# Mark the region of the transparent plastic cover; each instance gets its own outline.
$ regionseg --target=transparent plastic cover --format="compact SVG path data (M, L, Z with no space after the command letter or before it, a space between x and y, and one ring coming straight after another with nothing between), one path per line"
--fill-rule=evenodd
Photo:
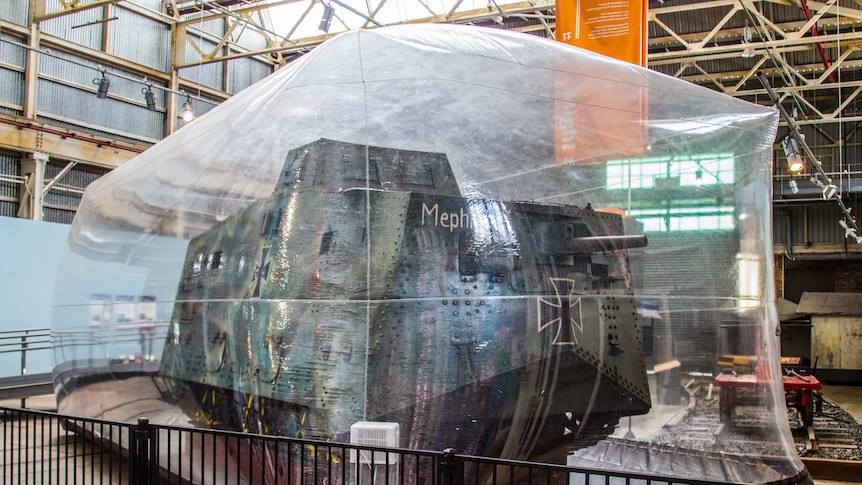
M796 476L802 471L787 424L772 286L770 203L771 157L778 112L631 65L530 35L464 26L416 25L344 33L242 92L90 186L72 227L56 293L53 327L60 411L124 419L139 417L246 431L347 441L354 423L398 423L398 446L525 459L731 481L772 481ZM155 376L159 394L134 385L112 392L142 371ZM685 424L699 418L715 433L694 438Z

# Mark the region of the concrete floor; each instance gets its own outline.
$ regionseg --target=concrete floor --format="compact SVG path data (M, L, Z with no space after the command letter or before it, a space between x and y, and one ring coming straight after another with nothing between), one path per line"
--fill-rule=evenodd
M57 407L54 395L45 395L41 396L37 396L25 399L23 407L30 409L55 412ZM8 400L0 400L0 407L17 408L22 407L22 401L19 399L12 399Z
M114 454L93 446L91 441L63 429L59 419L42 417L24 422L16 420L0 421L0 483L31 484L60 483L89 483L122 484L129 483L128 466ZM26 404L29 409L52 411L55 407L53 395L28 398ZM20 400L0 401L0 406L15 408L20 407Z
M840 386L824 385L822 391L824 398L837 404L855 418L857 422L862 423L862 386Z

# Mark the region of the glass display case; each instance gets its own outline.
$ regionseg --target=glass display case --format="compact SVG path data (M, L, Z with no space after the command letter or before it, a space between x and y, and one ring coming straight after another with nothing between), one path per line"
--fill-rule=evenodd
M153 421L346 442L357 423L396 432L397 446L560 463L726 481L806 481L788 425L778 346L771 257L770 176L778 112L619 61L529 35L465 26L413 25L343 33L212 110L89 187L72 226L56 292L53 324L59 411L130 421L144 412ZM709 431L693 432L694 420Z

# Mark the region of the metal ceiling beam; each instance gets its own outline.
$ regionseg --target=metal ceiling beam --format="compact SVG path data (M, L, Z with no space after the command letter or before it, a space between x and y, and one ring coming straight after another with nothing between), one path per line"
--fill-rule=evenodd
M862 32L848 32L839 34L823 34L817 37L798 37L779 40L752 43L756 51L762 51L766 49L776 49L797 46L807 46L812 47L819 42L827 46L835 46L841 43L849 43L862 41ZM659 61L671 59L699 60L700 58L710 56L714 59L716 54L725 54L729 57L740 56L747 46L741 43L709 47L695 48L684 50L651 53L647 58L651 61Z
M676 49L665 52L653 52L649 57L657 59L686 56L694 52L714 52L723 48L733 50L729 46L707 47L708 41L716 36L716 30L725 25L730 17L744 9L786 40L794 40L798 43L808 44L815 43L817 39L808 38L801 40L815 22L822 29L826 30L838 26L839 22L843 22L845 28L855 29L857 23L862 23L862 10L845 7L840 8L840 20L835 15L836 9L831 0L826 3L811 1L807 3L817 10L810 21L803 20L774 25L756 6L770 3L783 5L802 10L799 5L784 1L764 0L715 0L708 2L693 3L682 6L653 8L649 10L649 20L670 34L664 37L653 37L648 41L650 48L655 49L661 46L670 47L676 45ZM725 12L725 17L708 32L675 32L661 17L683 14L695 16L699 11L704 15ZM722 38L741 41L743 31L741 27L721 30ZM767 44L780 43L784 41L769 38ZM846 25L846 18L855 20L850 26ZM742 42L731 42L738 45ZM827 13L833 16L826 17Z
M760 94L745 87L758 72L773 72L777 68L783 69L799 87L775 87L778 92L802 97L815 91L827 94L824 90L836 88L823 80L830 73L862 70L855 51L862 43L862 13L861 9L837 5L837 0L807 1L813 11L811 18L778 23L768 18L770 4L801 11L801 5L792 0L711 0L650 9L649 18L652 24L668 34L649 39L649 66L672 73L685 80L707 85L732 95L743 97ZM180 1L172 0L168 8L175 9L175 18L153 11L149 17L156 18L175 29L181 42L173 52L171 73L148 70L136 65L127 65L100 52L65 44L62 48L119 68L165 82L176 79L172 74L186 68L254 56L275 66L312 49L331 36L321 34L305 37L294 37L318 0L281 0L270 3L255 1L238 2L228 10L224 4L206 0ZM523 32L542 32L551 37L553 33L553 3L548 0L502 5L499 10L481 8L457 13L457 5L448 11L437 12L426 2L419 0L430 15L406 23L450 22L457 23L476 23L489 22L501 13L507 18L518 18L532 24L511 29ZM767 38L754 44L757 56L742 68L727 68L748 46L741 42L743 31L741 24L745 14L750 14ZM271 7L304 2L306 7L285 36L275 30L266 14ZM831 58L829 70L814 65L794 66L787 56L812 50L817 42L827 49L841 48L836 60ZM676 32L671 26L680 24L675 15L702 15L717 19L715 24L705 27L703 32ZM115 4L138 12L142 7L119 0L96 0L86 5L39 16L44 19L84 9ZM238 51L237 44L242 34L254 31L269 42L266 48L249 51ZM225 35L215 36L195 28L197 24L224 18L226 24ZM369 19L380 12L387 0L366 1ZM188 90L199 90L217 98L220 91L179 81ZM840 116L833 108L817 111L823 120ZM814 38L805 34L815 23L825 34ZM854 95L852 99L844 99L836 105L848 109L857 101ZM198 60L186 60L185 49L194 49ZM43 44L62 44L62 40L45 38ZM819 100L805 100L805 105L818 106ZM216 47L203 47L202 38ZM47 0L30 0L44 6Z
M658 49L676 44L683 45L696 43L706 34L702 32L680 33L675 32L666 36L653 36L648 39L648 47L652 49ZM758 21L762 20L768 29L765 33L778 33L783 39L787 32L797 32L805 25L805 21L794 21L775 24L758 11L751 11ZM857 29L862 25L862 21L855 21L840 20L836 17L821 18L818 24L819 29L832 30L845 29L850 30ZM723 37L733 40L743 39L743 27L727 29L722 31ZM670 28L664 28L662 20L657 17L649 20L669 32ZM775 40L771 37L767 40ZM755 39L755 43L760 40Z
M276 54L293 55L307 52L332 36L324 33L308 37L293 38L293 34L302 20L316 0L290 0L275 2L267 6L301 2L308 2L309 6L300 21L295 23L289 34L276 41L270 37L272 44L263 49L225 54L211 52L194 61L187 61L183 59L176 59L175 66L179 69L215 62L219 62L254 56L270 57ZM499 11L480 8L467 11L446 13L442 12L422 18L414 19L399 24L452 22L450 23L466 23L486 21L500 15ZM554 8L554 3L548 0L526 1L505 5L500 7L506 17L515 17L522 14L532 14ZM224 18L230 15L218 10L210 10L199 15L186 17L175 23L179 29L199 23L208 22L218 18ZM230 10L233 15L241 16L249 12L262 10L265 6L257 4L247 7ZM546 27L540 25L536 30L541 30Z
M0 113L0 148L24 153L37 152L44 153L52 157L107 169L114 169L145 150L147 146L139 145L78 131L8 114Z
M171 11L176 13L178 15L185 15L194 13L203 10L208 10L213 9L213 4L202 6L197 0L193 0L182 2L176 2L175 0L171 0ZM266 4L266 0L219 0L218 5L221 8L226 8L238 5L247 5L257 3Z
M824 84L823 74L824 70L822 64L816 63L795 66L795 70L806 72L818 76L817 81L810 84L803 84L799 84L787 87L786 90L802 91L816 89L821 86L825 89L833 90L838 86L834 84ZM723 82L737 82L741 79L747 77L750 72L749 70L736 70L732 71L725 71L713 73L714 78ZM692 74L688 75L677 75L678 78L695 84L701 84L711 80L702 75ZM838 63L845 69L862 70L862 59L858 60L844 61ZM759 65L758 72L763 72L769 75L776 73L776 67L764 67L763 62L766 58L761 58L757 64ZM861 81L842 81L840 86L852 86Z
M210 11L202 9L198 11L189 11L177 20L177 25L189 25L218 19L227 17L229 14L219 11ZM266 3L258 3L238 8L231 9L230 12L236 15L241 15L264 10L279 6L293 3L297 3L310 0L279 0Z
M808 115L800 124L824 124L857 120L860 115L858 107L862 89L859 81L834 83L829 78L845 72L845 78L857 79L862 71L862 63L858 52L862 45L862 11L849 7L838 7L837 0L822 2L807 1L813 11L809 19L805 16L801 5L783 0L717 0L649 10L650 22L668 35L650 38L649 45L648 65L690 82L706 86L740 98L756 101L767 94L765 89L751 84L757 74L780 75L774 87L782 102L799 105ZM702 32L676 31L671 26L686 25L679 15L716 18L718 22ZM742 23L747 17L737 18L733 25L729 20L741 12L756 23L761 40L747 44L743 40ZM768 4L786 6L800 13L794 21L773 22L768 16ZM791 62L804 53L816 54L818 44L823 45L826 63L812 64L817 55L807 56L808 62L802 66ZM755 57L742 61L741 56L746 49L754 47ZM822 33L816 37L809 33L815 24Z
M168 83L171 79L170 74L139 64L60 38L39 32L39 45L32 47L50 50L54 56L59 52L72 54L92 61L94 69L100 64L121 70L132 74L136 74L151 80L157 80L163 83ZM182 81L181 86L187 90L198 92L210 98L218 100L225 100L231 97L222 91L190 81ZM7 23L2 23L2 30L9 33L13 32L19 36L27 38L31 37L32 33L19 29L7 28ZM21 48L28 48L23 43Z
M32 16L32 22L37 23L75 13L114 4L123 0L95 0L90 3L79 5L78 2L61 2L62 10L45 14L45 0L38 0L35 4L42 4L37 7L36 14Z

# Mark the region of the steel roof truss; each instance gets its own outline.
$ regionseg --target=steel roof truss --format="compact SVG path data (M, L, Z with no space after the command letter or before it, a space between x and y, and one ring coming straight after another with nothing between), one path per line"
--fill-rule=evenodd
M828 69L824 70L824 71L816 81L812 82L812 84L821 84L828 79L833 72L844 66L844 63L850 55L851 55L858 49L858 45L854 44L849 46L848 46L847 50L842 53L840 57L834 60Z
M836 0L830 0L829 2L821 6L816 13L812 14L811 18L800 29L795 32L788 34L788 39L797 39L807 34L821 19L825 13L830 10L835 1ZM811 2L813 5L815 2Z
M377 7L371 10L366 0L366 4L370 12L369 18L374 18L379 12L382 7L383 7L387 0L382 0L378 3ZM370 20L367 20L363 23L362 28L368 28L370 24Z
M433 17L437 17L437 13L433 11L425 0L417 0L419 4L423 6Z
M827 118L821 110L816 107L803 93L795 93L787 92L782 95L782 99L792 95L795 100L803 104L809 108L814 114L816 114L818 119L822 120Z
M788 33L782 28L777 25L764 15L759 9L754 6L752 2L747 2L744 4L746 13L751 14L758 22L761 28L758 32L766 37L766 41L772 41L776 39L769 33L771 31L785 39Z
M683 46L687 50L691 49L691 44L690 44L660 19L659 19L657 14L650 14L649 16L650 20L667 32Z
M735 94L738 90L742 88L746 82L756 75L768 58L766 56L762 56L755 64L738 82L735 86L725 91L729 94Z
M723 92L726 92L727 88L717 79L710 73L703 69L700 65L695 62L694 61L691 65L709 79L713 83Z
M715 36L742 8L739 4L734 4L730 10L705 37L702 41L692 47L691 51L701 51Z
M839 106L837 106L833 112L825 116L826 119L835 119L841 116L842 111L852 102L856 99L862 90L862 86L858 86Z
M291 39L296 31L299 27L304 21L313 8L314 6L314 2L308 2L306 8L291 28L286 36L286 39Z

